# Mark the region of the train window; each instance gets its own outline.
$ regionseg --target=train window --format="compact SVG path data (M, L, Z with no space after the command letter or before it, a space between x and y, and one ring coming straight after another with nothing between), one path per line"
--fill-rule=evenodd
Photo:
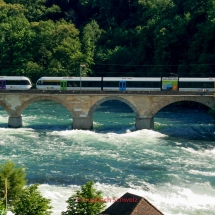
M87 81L82 81L81 83L82 87L93 87L93 82Z
M20 80L6 80L6 85L20 85Z
M70 87L80 87L80 81L67 81L67 86ZM82 86L83 86L83 85L82 84Z
M104 81L103 83L103 87L119 87L119 82L117 81Z
M101 82L99 81L94 81L93 83L93 87L101 87Z
M97 81L82 81L82 87L101 87L101 82Z
M179 88L214 88L214 82L180 82L179 84Z
M147 82L141 81L143 82L135 81L127 81L126 84L127 88L160 88L160 82Z
M80 81L74 81L73 83L73 87L80 87Z
M73 82L71 81L67 81L67 86L69 87L73 87Z
M14 82L11 80L6 80L6 85L14 85Z
M22 85L30 85L29 81L25 80L21 80L20 83Z
M60 81L43 81L43 85L60 85Z

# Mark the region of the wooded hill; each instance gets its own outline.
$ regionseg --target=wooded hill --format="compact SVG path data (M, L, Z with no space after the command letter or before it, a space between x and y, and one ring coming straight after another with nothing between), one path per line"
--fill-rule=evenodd
M40 76L79 76L79 64L85 62L87 69L81 73L85 76L130 76L134 77L155 76L169 76L173 73L182 77L209 77L214 76L215 62L215 0L98 0L0 0L0 75L26 75L35 81Z

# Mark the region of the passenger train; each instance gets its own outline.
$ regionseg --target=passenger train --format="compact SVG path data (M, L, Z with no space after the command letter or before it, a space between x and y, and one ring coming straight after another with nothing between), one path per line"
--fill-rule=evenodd
M174 77L138 77L134 78L134 77L74 77L41 77L36 83L36 88L39 90L58 90L85 91L194 91L192 92L199 91L203 88L210 92L215 92L215 77L207 78L196 78ZM32 88L32 83L30 79L26 77L22 76L0 76L0 90L28 90Z
M200 91L203 87L206 91L215 92L215 78L194 78L172 77L141 77L137 78L127 77L80 77L41 77L36 84L36 88L39 90L71 90L75 91L79 90L96 91L195 91Z
M26 77L22 76L0 76L0 90L30 90L32 87L32 83L30 79Z

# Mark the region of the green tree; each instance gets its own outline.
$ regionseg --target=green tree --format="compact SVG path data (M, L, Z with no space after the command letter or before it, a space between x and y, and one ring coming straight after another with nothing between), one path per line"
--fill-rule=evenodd
M28 20L29 21L33 21L46 20L50 18L58 17L61 12L61 11L60 7L54 4L50 5L50 7L47 7L47 0L6 0L4 1L8 4L20 4L24 6L25 10L25 15Z
M53 33L52 48L53 57L51 61L50 60L49 71L52 75L57 75L59 74L64 76L73 75L78 75L73 73L77 72L76 71L76 67L75 62L82 62L84 57L81 51L81 43L79 37L79 31L75 28L74 24L67 23L65 20L63 20L56 22L55 29Z
M0 202L0 214L2 215L6 215L6 213L7 213L3 202L1 200Z
M67 210L66 212L62 212L62 215L96 215L100 213L105 207L105 203L106 202L102 201L102 192L100 191L96 191L95 187L94 189L93 187L94 183L95 182L92 181L88 182L84 185L81 186L81 191L77 191L76 194L72 195L67 201L68 205Z
M1 68L0 68L2 75L25 75L24 66L27 61L31 59L31 55L29 52L29 47L31 47L31 39L32 35L30 29L30 24L24 15L24 6L17 4L10 4L0 3L0 62Z
M86 62L87 66L88 65L94 64L95 52L96 52L97 42L99 39L102 33L102 31L99 27L99 26L95 20L92 20L91 22L86 25L83 29L82 44L82 50L84 55L84 59L83 62Z
M26 184L26 182L25 178L26 174L23 168L21 167L16 168L16 166L13 162L9 161L2 165L0 165L0 190L4 192L0 192L0 198L5 198L3 199L7 200L6 205L8 204L9 207L13 205L15 200L18 198L21 193L23 188Z
M55 23L51 20L46 21L35 22L31 23L32 32L34 32L34 36L32 40L32 48L33 58L32 62L28 62L27 68L29 68L33 71L43 72L43 75L60 76L76 75L76 67L75 62L82 62L83 56L81 52L81 44L79 38L79 32L72 23L71 25L64 20L62 20Z
M39 185L35 184L28 187L24 188L21 194L15 204L13 212L16 214L14 215L50 215L51 213L50 209L52 208L50 205L50 200L43 197L42 196L40 192L38 190L38 186Z

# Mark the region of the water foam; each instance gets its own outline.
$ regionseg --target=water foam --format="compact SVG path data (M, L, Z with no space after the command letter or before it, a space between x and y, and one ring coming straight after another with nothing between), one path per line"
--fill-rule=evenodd
M187 211L193 210L194 212L189 214L195 214L195 210L196 211L200 210L204 211L215 209L215 197L211 195L205 194L199 194L195 192L188 188L183 188L176 186L169 185L170 190L169 191L164 187L154 187L149 184L150 188L149 190L144 190L137 186L133 185L132 184L130 188L120 187L116 185L110 185L102 183L96 182L94 186L96 189L102 191L104 198L114 199L122 196L127 192L131 193L135 195L141 196L145 198L161 211L165 214L171 214L174 210L176 215L183 214L187 214L186 210ZM65 211L67 206L66 200L71 196L77 191L80 190L80 186L72 185L66 187L62 187L45 184L38 187L44 197L48 198L52 200L51 204L53 207L53 215L60 215L62 211ZM110 200L105 206L108 207L115 202Z

